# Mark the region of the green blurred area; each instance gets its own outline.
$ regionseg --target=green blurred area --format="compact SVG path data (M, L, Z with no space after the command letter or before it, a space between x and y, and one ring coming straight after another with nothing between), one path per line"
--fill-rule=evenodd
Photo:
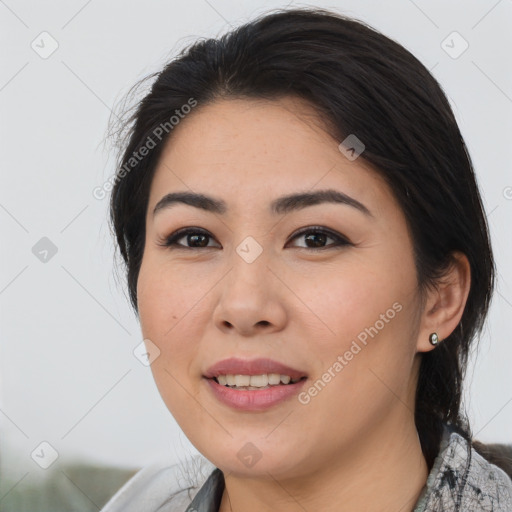
M31 478L32 471L28 472L16 479L0 476L0 512L96 512L101 509L118 489L139 470L81 464L65 464L57 467L43 477Z

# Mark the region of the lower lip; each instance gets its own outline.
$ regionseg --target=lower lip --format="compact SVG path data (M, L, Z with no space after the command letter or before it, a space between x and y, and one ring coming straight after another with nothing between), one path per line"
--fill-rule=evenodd
M257 390L251 390L235 389L219 384L214 379L205 378L217 399L223 403L239 410L254 411L265 410L297 394L304 385L306 378L292 384L273 386L265 389Z

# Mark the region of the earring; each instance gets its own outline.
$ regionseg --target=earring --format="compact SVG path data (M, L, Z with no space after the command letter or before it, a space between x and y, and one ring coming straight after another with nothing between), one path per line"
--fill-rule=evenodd
M435 346L436 345L439 343L439 338L436 332L434 332L430 334L429 339L430 343Z

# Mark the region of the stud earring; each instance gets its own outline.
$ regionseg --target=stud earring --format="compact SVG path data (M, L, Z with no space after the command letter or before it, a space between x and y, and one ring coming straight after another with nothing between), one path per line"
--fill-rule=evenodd
M439 343L439 338L436 332L434 332L430 334L429 339L430 343L435 346L436 345Z

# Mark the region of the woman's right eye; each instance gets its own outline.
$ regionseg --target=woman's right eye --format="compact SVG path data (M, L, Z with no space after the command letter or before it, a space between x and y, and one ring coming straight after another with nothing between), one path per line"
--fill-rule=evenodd
M209 240L213 240L213 237L207 231L197 228L184 228L173 233L158 244L165 247L180 249L196 249L213 247L215 246L208 245ZM185 239L185 244L178 242L183 239Z

